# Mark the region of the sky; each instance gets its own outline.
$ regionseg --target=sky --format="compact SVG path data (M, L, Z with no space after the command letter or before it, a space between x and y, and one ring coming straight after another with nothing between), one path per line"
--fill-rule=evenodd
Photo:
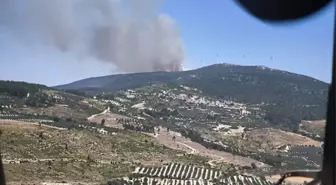
M183 69L192 69L217 63L229 63L243 65L261 65L306 75L313 77L326 82L330 82L331 78L332 45L333 37L333 18L334 8L330 6L311 19L294 24L278 25L264 23L252 17L231 0L214 0L210 1L198 0L166 0L160 9L161 13L167 14L175 21L184 44L185 54ZM15 80L39 83L51 86L68 83L77 80L94 76L100 76L119 73L110 63L102 62L94 58L82 58L70 52L62 52L49 45L44 45L34 42L34 37L21 38L14 35L0 25L0 80Z

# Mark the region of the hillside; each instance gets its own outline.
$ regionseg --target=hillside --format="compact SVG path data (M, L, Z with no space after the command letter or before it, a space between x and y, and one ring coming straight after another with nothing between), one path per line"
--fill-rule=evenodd
M325 96L327 92L328 84L324 82L306 76L260 66L245 66L225 64L216 64L189 71L173 72L162 72L140 73L122 74L91 78L85 79L64 85L55 86L54 88L61 89L108 91L116 91L126 89L131 89L155 83L175 84L182 85L192 86L212 95L227 99L231 98L232 100L245 101L251 103L260 103L277 102L282 101L282 96L287 97L286 93L290 94L301 95L301 97L295 96L289 97L301 103L306 103L310 102L310 106L316 103L321 103L325 102ZM313 97L319 99L312 99ZM248 88L249 92L246 91Z
M59 127L52 127L47 125L31 124L19 121L5 122L1 121L0 127L1 133L1 144L2 154L7 180L10 184L44 184L41 182L69 182L69 184L107 184L113 184L121 181L128 184L173 184L186 183L191 185L204 184L214 184L221 182L232 184L238 183L246 185L254 185L269 184L276 179L266 180L267 172L262 172L263 168L257 169L250 166L239 167L220 160L210 160L213 156L206 157L201 153L191 153L178 149L171 149L161 144L157 139L146 134L112 129L105 127L97 127L97 131L77 128L69 129L63 129ZM303 165L307 162L316 165L314 161L321 158L311 155L320 152L319 148L298 147L292 147L287 151L280 151L275 155L284 157L284 162L288 163L296 161L293 165ZM243 160L237 156L238 163ZM107 132L102 132L101 128L106 129ZM308 152L307 155L301 152Z
M298 123L302 120L311 120L324 119L325 115L328 84L324 82L306 76L260 66L244 66L225 64L217 64L189 71L175 72L161 72L145 73L123 74L91 78L78 81L68 84L54 87L60 89L84 90L91 93L99 94L103 92L115 92L119 90L133 89L153 84L182 85L199 89L205 95L224 100L248 104L262 104L265 108L265 120L275 125L292 129L298 130Z
M0 96L0 113L1 147L7 175L12 183L22 184L25 180L38 185L41 181L59 182L63 181L84 183L101 182L135 184L196 184L216 184L216 182L248 184L269 184L265 177L287 170L302 169L320 169L322 151L319 141L312 139L317 130L322 130L323 122L301 121L303 115L300 108L291 109L291 104L257 103L228 99L208 93L192 85L183 85L171 83L160 83L146 84L136 88L107 92L96 92L94 97L80 90L61 90L40 85L21 82L0 81L2 85ZM318 114L309 106L305 106L311 114Z
M106 182L114 178L126 176L140 166L155 166L173 162L184 163L191 163L197 165L204 165L207 159L196 155L184 155L184 152L163 147L156 142L153 138L144 134L140 134L129 132L112 132L105 134L77 129L66 130L31 124L23 122L9 122L5 123L1 122L0 126L2 143L1 144L3 162L5 163L5 167L7 180L11 182L23 181L71 181L94 182Z
M301 133L310 137L315 138L321 140L323 137L324 139L325 130L325 126L326 120L317 120L313 121L307 120L302 120L300 124L300 131Z
M284 146L310 146L319 147L320 142L314 140L291 132L278 130L264 118L266 112L265 105L259 104L247 104L224 100L205 95L197 89L185 86L159 85L153 85L109 94L105 93L97 96L97 99L106 102L111 109L110 111L98 116L96 122L105 119L105 124L117 128L123 127L133 129L138 129L130 125L139 125L142 127L154 125L168 128L182 135L199 144L191 143L185 140L180 136L176 136L175 140L206 153L212 153L211 149L230 153L239 156L248 157L267 164L281 168L316 168L316 164L320 162L314 158L314 162L309 164L305 163L303 158L297 158L281 152L278 148ZM280 163L283 160L289 160L286 165ZM295 165L295 161L300 161L301 165ZM124 116L117 118L115 114L120 114ZM169 141L173 136L164 138ZM147 132L153 132L150 128ZM163 132L161 128L159 133ZM229 159L233 161L231 156ZM227 162L229 160L221 160Z
M85 119L92 114L100 112L105 109L104 105L94 100L87 96L83 92L71 90L62 90L62 91L42 85L23 82L7 81L0 81L0 118L6 119L13 117L25 119L32 116L36 117L53 119L56 117L62 118Z

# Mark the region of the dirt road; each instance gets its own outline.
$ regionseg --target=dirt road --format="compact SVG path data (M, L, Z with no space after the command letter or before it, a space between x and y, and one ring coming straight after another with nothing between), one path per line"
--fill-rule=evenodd
M86 119L90 121L91 121L91 120L100 115L106 114L110 111L110 107L107 108L107 109L100 113L92 115L91 116Z

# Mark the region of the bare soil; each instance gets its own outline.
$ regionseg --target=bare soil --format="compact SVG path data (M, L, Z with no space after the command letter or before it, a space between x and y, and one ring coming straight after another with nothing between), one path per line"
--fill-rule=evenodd
M130 118L119 114L109 113L102 113L104 114L99 114L91 116L88 118L87 118L90 122L101 123L101 120L105 119L105 126L119 128L123 128L122 125L117 122L117 119L130 119Z
M318 135L323 136L324 134L326 120L320 120L314 121L302 120L300 125L300 129L313 134L316 135Z
M160 144L162 144L170 148L185 151L192 154L199 154L199 155L208 157L216 161L218 161L226 163L231 163L235 165L244 166L250 166L252 162L253 163L260 167L266 167L267 165L256 160L231 154L231 153L215 150L208 149L196 142L194 142L189 139L183 137L178 133L170 131L168 133L166 128L161 127L159 133L155 135L151 135L156 138ZM175 136L175 141L173 140L173 136Z
M305 182L309 182L313 180L312 178L298 177L288 177L290 178L286 178L285 182L286 180L286 182L295 183L301 184ZM272 175L274 176L265 177L268 179L272 181L277 181L282 177L279 175Z
M247 132L247 138L251 138L250 139L255 141L259 141L263 143L268 143L272 146L276 148L277 147L285 145L307 145L320 146L320 142L301 135L290 132L283 131L278 129L268 128L264 128L266 129L256 129L249 132Z
M175 132L171 131L167 132L167 128L161 127L159 132L156 128L156 134L152 134L146 133L145 134L149 135L155 138L159 143L172 149L183 151L187 152L191 154L196 154L207 157L211 158L212 164L214 160L215 161L223 163L231 163L235 165L244 166L250 166L253 162L259 167L266 167L267 165L261 162L245 157L237 156L227 152L220 151L208 149L200 144L196 142L194 142L187 138L182 137L180 133ZM87 119L93 122L100 123L102 119L105 119L105 125L113 127L122 128L121 124L117 123L116 119L119 118L126 119L130 119L127 117L122 115L109 113L110 111L106 110L99 114L91 116ZM175 136L175 140L173 140L173 136Z

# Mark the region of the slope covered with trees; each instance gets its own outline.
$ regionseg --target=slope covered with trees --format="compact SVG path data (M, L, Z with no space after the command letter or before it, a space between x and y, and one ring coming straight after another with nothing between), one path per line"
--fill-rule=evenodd
M68 84L54 87L60 89L85 90L91 93L95 91L97 95L103 92L115 92L119 90L136 88L158 83L172 85L184 85L197 88L205 94L216 98L249 104L256 104L263 105L263 109L265 113L264 119L275 126L284 127L293 131L298 131L300 120L316 120L325 119L328 84L310 77L279 70L269 68L262 66L244 66L225 64L216 64L194 70L178 72L163 72L141 73L113 75L109 76L91 78L82 80Z
M44 89L48 89L48 87L44 85L29 83L25 82L9 81L1 81L0 79L0 94L5 94L10 96L14 96L20 98L26 97L28 93L37 93L39 90Z

